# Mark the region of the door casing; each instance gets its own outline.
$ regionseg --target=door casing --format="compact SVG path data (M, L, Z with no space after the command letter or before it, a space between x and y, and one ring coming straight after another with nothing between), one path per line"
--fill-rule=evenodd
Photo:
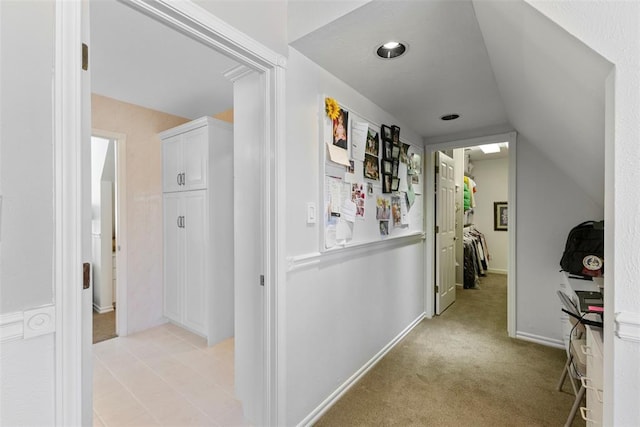
M54 85L55 245L54 249L56 322L55 403L57 425L82 425L91 420L91 360L86 360L86 348L92 344L82 337L83 301L82 283L83 196L83 122L90 108L83 101L81 44L87 41L88 27L88 1L74 2L55 0L56 12L55 69ZM266 351L263 369L266 390L264 398L264 419L259 424L278 425L285 421L283 332L285 328L280 315L284 310L284 284L286 269L284 223L285 106L284 73L286 59L243 34L191 2L174 2L167 0L121 0L126 4L218 51L251 69L264 74L264 119L263 192L265 200L263 216L265 235L261 242L264 270L264 342Z

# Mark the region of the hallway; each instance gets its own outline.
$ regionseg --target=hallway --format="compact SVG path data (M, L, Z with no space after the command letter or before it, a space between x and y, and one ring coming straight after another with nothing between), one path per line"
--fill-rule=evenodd
M565 351L507 337L506 328L506 276L491 274L481 280L479 290L458 289L456 302L439 317L421 322L414 330L320 419L316 426L386 425L417 426L563 426L574 399L569 384L565 383L564 393L554 390L566 358ZM572 426L585 426L578 413Z

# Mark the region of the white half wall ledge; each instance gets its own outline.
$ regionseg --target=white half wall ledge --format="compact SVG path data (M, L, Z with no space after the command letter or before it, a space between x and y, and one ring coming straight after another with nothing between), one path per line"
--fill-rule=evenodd
M335 247L325 251L287 257L287 273L297 271L335 261L344 261L345 254L351 258L363 255L369 255L373 252L379 251L388 250L421 242L425 240L426 236L425 232L416 232L416 233L400 236L378 241L350 245L348 244Z
M638 343L640 343L640 313L624 312L619 312L615 314L615 335L619 338L623 340Z
M0 315L0 343L31 338L55 332L55 306L51 304L30 309L23 311Z

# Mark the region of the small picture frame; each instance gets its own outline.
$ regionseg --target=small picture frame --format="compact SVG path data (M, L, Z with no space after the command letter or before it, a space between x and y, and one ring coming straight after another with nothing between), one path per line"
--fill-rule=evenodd
M508 202L504 201L499 202L494 202L494 231L508 231Z
M392 139L393 143L397 145L401 144L400 143L400 127L393 125L392 127L391 125Z
M385 141L393 141L393 135L392 128L386 125L382 125L381 128L381 136L384 142Z
M398 160L394 160L393 163L392 168L392 172L391 172L394 178L398 178L399 162Z
M387 160L391 160L392 159L393 149L392 150L393 145L391 141L384 141L383 144L383 159Z
M383 174L382 185L382 193L391 193L392 191L392 175L390 174Z
M392 156L393 160L399 160L400 156L400 146L398 145L393 145L392 148Z
M392 175L393 173L393 165L392 161L388 160L382 160L382 170L383 174L388 174Z
M391 190L394 191L398 191L399 187L400 178L393 177L392 180Z

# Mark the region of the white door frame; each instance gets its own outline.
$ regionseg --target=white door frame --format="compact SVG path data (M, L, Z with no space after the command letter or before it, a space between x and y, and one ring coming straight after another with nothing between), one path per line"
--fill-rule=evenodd
M426 193L432 195L426 198L426 264L432 268L427 268L426 281L426 311L428 319L435 315L435 257L435 237L433 231L435 227L435 204L432 196L435 185L435 172L434 155L435 151L467 147L500 142L509 142L508 198L509 206L508 213L509 235L508 272L507 297L507 330L510 337L516 337L516 257L516 172L516 144L517 136L516 132L500 134L428 145L425 145L426 169L425 185Z
M83 2L77 1L56 0L56 23L54 97L55 207L55 248L56 362L55 368L56 384L55 395L56 425L82 425L83 411L82 396L91 390L83 390L82 350L86 343L81 339L82 323L82 245L82 161L81 157L82 137L82 88L81 51L83 24ZM266 391L264 398L265 418L258 424L279 425L285 423L284 378L284 323L280 315L284 312L284 281L286 277L285 238L284 159L285 109L284 71L286 59L265 47L193 3L164 0L122 0L127 4L171 27L228 56L239 63L265 75L264 166L264 184L265 210L262 214L266 231L262 247L265 282L264 287L265 296L264 343L265 347L264 380Z
M116 224L116 292L115 298L117 303L116 314L116 333L119 337L128 335L127 310L127 262L128 258L127 253L128 244L127 231L126 164L126 134L92 128L92 136L108 139L114 142L116 160L115 164L116 170L116 181L115 185L116 197L115 217L114 220Z

